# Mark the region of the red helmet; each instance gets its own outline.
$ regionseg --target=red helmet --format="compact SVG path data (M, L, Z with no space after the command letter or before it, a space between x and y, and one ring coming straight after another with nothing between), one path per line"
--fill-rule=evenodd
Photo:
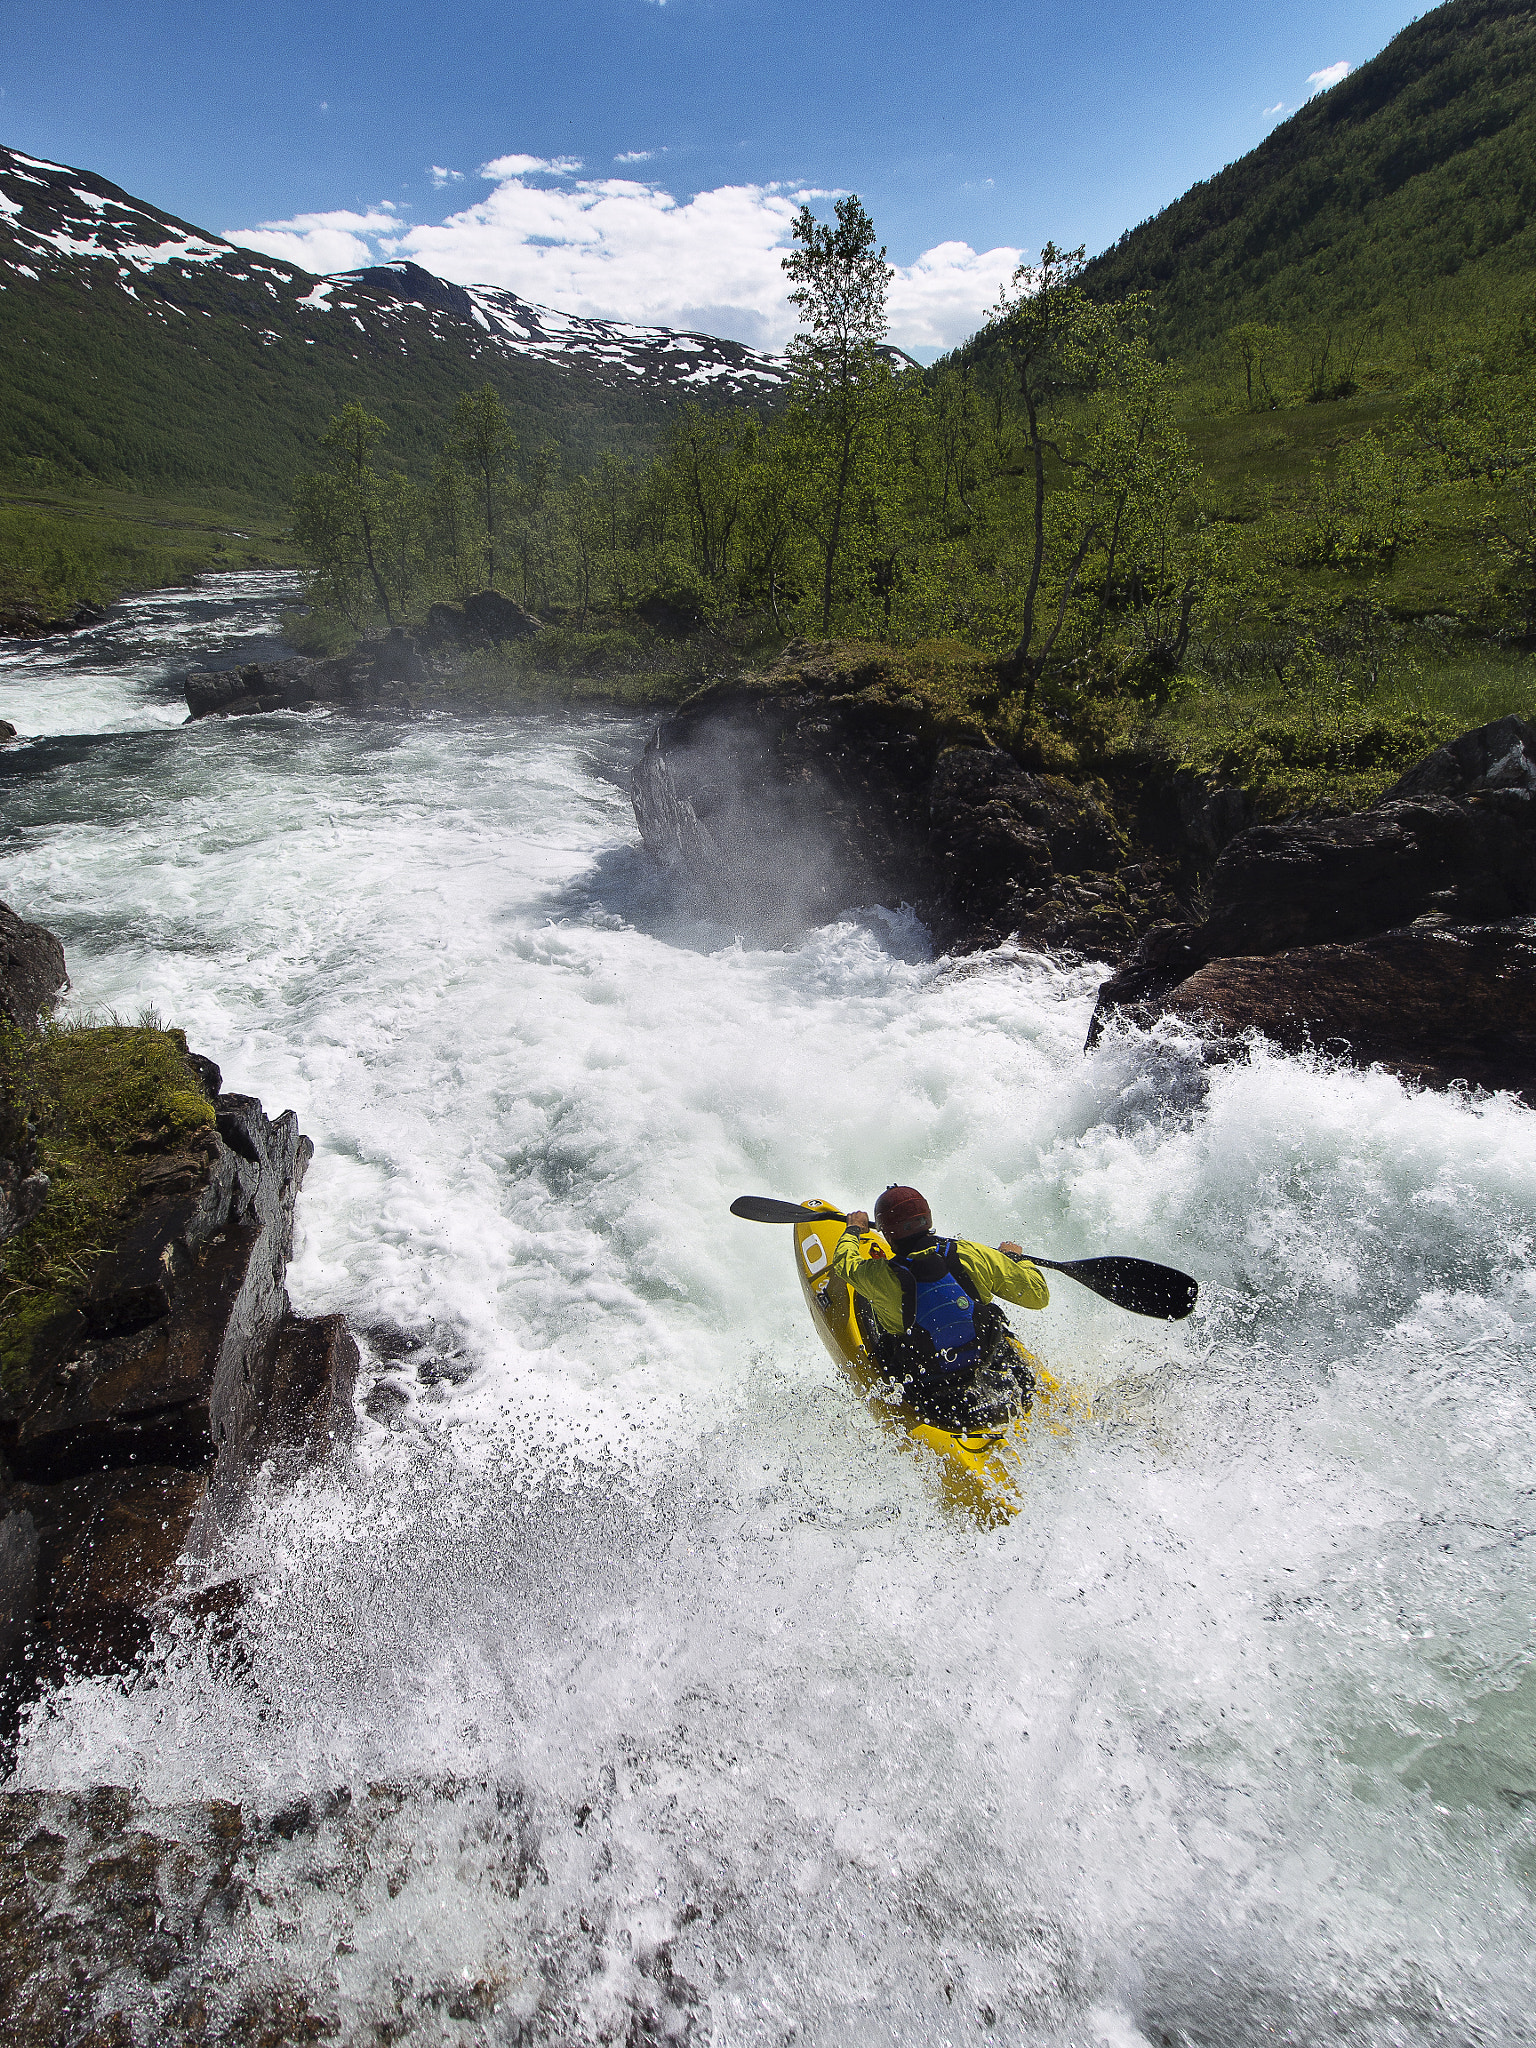
M932 1229L931 1213L926 1199L914 1188L893 1184L886 1188L876 1202L873 1213L874 1222L886 1237L893 1242Z

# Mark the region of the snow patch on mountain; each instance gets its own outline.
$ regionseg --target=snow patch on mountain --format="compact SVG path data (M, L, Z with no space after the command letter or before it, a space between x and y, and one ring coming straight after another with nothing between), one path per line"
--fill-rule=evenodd
M451 343L477 361L492 353L544 362L616 389L640 385L659 395L771 400L790 382L786 359L719 337L573 314L527 302L502 287L454 285L404 261L323 278L216 237L136 199L96 176L0 147L0 285L22 278L34 286L63 282L89 290L104 274L150 318L162 324L189 311L238 326L256 346L313 342L316 331L334 331L327 316L341 312L370 348L401 356ZM132 285L154 271L154 288L142 302Z

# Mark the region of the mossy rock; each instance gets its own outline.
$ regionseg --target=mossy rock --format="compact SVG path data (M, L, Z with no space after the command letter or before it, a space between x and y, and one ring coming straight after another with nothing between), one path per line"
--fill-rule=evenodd
M133 1210L140 1176L149 1156L174 1152L215 1122L215 1111L180 1031L148 1025L48 1026L33 1034L0 1023L0 1087L31 1130L49 1187L40 1211L0 1250L0 1385L10 1389L23 1378L38 1341L78 1314L96 1258L115 1244Z

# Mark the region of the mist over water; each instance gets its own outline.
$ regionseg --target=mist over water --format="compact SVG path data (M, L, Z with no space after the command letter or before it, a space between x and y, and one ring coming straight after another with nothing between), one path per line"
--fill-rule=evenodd
M159 1012L272 1112L292 1107L315 1144L289 1280L296 1307L372 1329L356 1458L291 1490L261 1489L217 1568L247 1581L250 1668L232 1671L189 1637L134 1687L82 1682L31 1718L15 1785L129 1784L158 1806L218 1795L268 1817L307 1797L326 1819L270 1846L260 1897L231 1936L243 1973L302 1980L349 2040L541 2042L1232 2044L1529 2040L1536 1847L1534 1117L1509 1101L1429 1095L1269 1053L1207 1071L1178 1039L1127 1034L1081 1056L1098 974L1014 953L937 961L910 916L856 907L774 949L695 920L639 852L626 787L647 726L606 712L362 725L318 713L177 728L176 668L275 629L281 579L227 578L127 607L97 635L0 661L0 715L42 738L1 755L0 897L63 936L77 1011ZM893 1177L921 1185L943 1227L1065 1258L1110 1249L1173 1261L1202 1279L1201 1311L1172 1329L1128 1318L1065 1282L1023 1333L1095 1414L1028 1447L1023 1513L1001 1532L958 1521L836 1374L805 1318L784 1234L729 1218L738 1192L866 1202Z

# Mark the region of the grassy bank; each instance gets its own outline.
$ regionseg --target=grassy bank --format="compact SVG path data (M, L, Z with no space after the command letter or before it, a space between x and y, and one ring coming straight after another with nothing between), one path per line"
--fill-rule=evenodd
M131 492L60 487L0 488L0 631L26 624L26 607L47 623L63 621L80 604L102 605L130 591L185 583L202 570L291 566L295 559L283 516L242 506L153 497Z

